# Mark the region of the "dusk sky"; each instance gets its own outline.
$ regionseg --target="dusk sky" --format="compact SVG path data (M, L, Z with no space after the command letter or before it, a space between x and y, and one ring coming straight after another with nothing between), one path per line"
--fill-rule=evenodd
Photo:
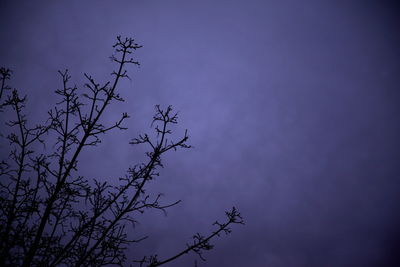
M90 74L100 82L107 81L114 66L109 58L117 35L131 37L143 47L134 54L141 66L127 68L132 78L120 84L119 91L126 101L113 107L104 120L111 122L117 120L122 112L128 112L131 117L125 124L129 129L108 134L97 148L88 148L80 158L81 172L88 178L115 180L124 174L127 168L141 161L144 147L128 145L129 141L140 133L151 132L150 125L156 104L173 106L179 113L179 123L174 130L178 139L188 128L192 149L173 152L164 158L165 168L149 188L155 193L162 192L166 202L181 199L182 203L169 209L167 217L157 211L150 211L139 219L140 223L130 234L136 236L148 234L149 238L130 250L131 256L141 258L145 254L158 254L162 259L182 250L196 232L207 234L213 231L212 222L224 219L224 212L234 206L241 212L246 224L232 226L233 233L214 240L215 248L204 254L207 261L203 262L194 254L187 255L166 266L192 266L196 258L199 266L264 267L371 266L400 266L400 123L399 119L400 81L400 8L391 1L328 1L210 0L41 1L2 1L0 5L0 65L14 70L10 85L28 95L29 117L33 122L43 122L56 99L54 90L63 86L57 70L69 69L74 83L83 90L84 73Z

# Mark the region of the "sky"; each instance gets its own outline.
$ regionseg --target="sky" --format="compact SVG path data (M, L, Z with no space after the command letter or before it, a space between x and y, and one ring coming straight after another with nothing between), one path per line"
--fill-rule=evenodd
M175 130L177 138L188 128L192 149L175 152L165 157L165 166L156 182L150 186L151 191L164 193L165 201L183 200L181 204L170 209L167 216L157 212L145 213L136 230L151 237L129 252L140 257L145 253L154 253L163 258L180 251L196 232L207 233L214 229L211 225L216 219L223 220L225 211L234 206L243 214L246 226L234 225L232 234L214 240L215 248L204 254L206 262L198 261L198 266L268 266L273 267L296 266L399 266L400 219L399 210L400 191L399 108L400 57L399 6L389 1L236 1L149 0L113 1L16 1L2 0L0 11L0 31L1 37L0 64L13 70L11 85L28 95L31 120L44 121L47 111L55 100L54 90L62 85L56 70L69 69L75 84L82 88L84 81L83 73L89 73L100 81L107 81L113 66L109 59L117 35L132 37L143 46L135 56L142 66L129 68L132 80L123 82L119 90L126 100L106 115L106 121L114 121L125 111L132 115L126 124L128 131L110 133L97 148L83 152L81 172L89 178L115 179L140 160L143 149L128 144L138 133L151 132L150 125L155 105L172 105L179 113L179 123ZM197 256L191 253L168 266L190 266Z

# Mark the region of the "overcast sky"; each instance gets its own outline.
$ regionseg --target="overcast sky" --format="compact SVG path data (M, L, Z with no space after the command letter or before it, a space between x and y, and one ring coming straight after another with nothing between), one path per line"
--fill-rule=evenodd
M89 178L112 179L122 175L128 167L140 161L139 155L144 150L127 144L138 133L148 132L155 104L172 105L180 113L177 137L187 128L193 149L175 152L167 156L161 177L151 187L154 193L164 192L166 201L182 199L183 203L170 209L167 217L157 212L145 215L136 230L151 237L130 252L141 259L143 253L155 253L164 258L184 248L194 232L212 232L212 222L223 219L225 210L236 205L246 221L246 226L234 226L232 234L215 240L215 249L205 254L206 262L199 261L199 266L269 266L274 267L299 266L399 266L400 218L399 214L400 184L399 114L400 54L399 8L388 1L175 1L169 0L91 1L2 1L0 9L0 65L14 70L11 85L29 95L30 116L32 120L43 120L54 99L53 91L62 85L56 70L69 68L74 82L82 88L84 71L105 82L113 67L109 59L116 35L132 37L143 46L136 55L142 67L129 69L132 79L121 84L120 91L127 101L113 109L105 119L113 122L124 110L131 115L126 132L116 132L105 138L99 147L86 151L81 159L82 171ZM169 265L190 267L197 255L189 255Z

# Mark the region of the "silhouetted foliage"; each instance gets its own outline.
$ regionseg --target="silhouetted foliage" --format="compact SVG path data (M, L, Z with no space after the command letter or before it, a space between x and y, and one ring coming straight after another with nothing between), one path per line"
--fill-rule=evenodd
M146 184L159 175L158 168L163 167L162 156L169 151L191 147L187 144L188 136L187 131L176 141L171 140L171 126L177 123L177 115L170 106L163 108L156 106L152 125L156 134L155 139L146 134L141 135L130 142L133 146L143 144L148 145L147 160L128 169L126 174L116 186L104 181L89 180L79 174L78 158L85 147L98 145L103 135L114 129L124 130L123 122L129 116L124 112L118 121L111 125L104 125L101 119L108 110L111 102L125 101L116 91L121 79L128 78L126 65L140 65L132 56L133 52L142 47L129 38L118 37L114 46L115 54L110 58L117 66L111 75L112 79L104 84L98 84L90 75L86 74L85 92L80 93L77 87L70 87L70 76L68 70L59 72L62 82L62 88L55 91L60 101L48 112L48 120L43 124L31 125L25 112L27 99L8 86L8 81L11 77L11 71L2 67L0 71L1 87L0 97L2 113L8 108L14 115L6 124L12 131L2 138L9 143L10 151L8 157L0 162L0 266L80 266L129 265L125 252L129 245L144 240L145 236L136 240L129 240L125 230L137 222L138 215L149 209L164 210L180 202L160 204L161 195L151 196L146 190ZM193 241L186 248L167 259L160 259L155 255L139 257L135 264L142 266L160 266L190 252L196 253L203 259L202 253L213 248L210 239L223 233L229 234L231 224L243 224L243 220L236 209L226 212L227 219L224 223L214 222L216 230L206 237L198 233L193 236Z

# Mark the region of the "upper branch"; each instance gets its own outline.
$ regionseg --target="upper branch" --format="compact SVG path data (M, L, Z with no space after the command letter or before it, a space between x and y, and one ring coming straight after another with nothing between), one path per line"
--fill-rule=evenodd
M58 179L56 184L46 204L47 205L41 218L39 226L37 230L33 241L24 259L23 264L26 267L31 265L37 250L44 231L55 204L63 190L67 182L67 178L70 177L71 171L76 169L77 159L83 147L87 145L96 144L96 138L94 142L87 142L89 137L96 137L96 133L99 125L98 122L112 99L118 100L119 96L115 92L120 78L127 77L124 65L130 63L138 65L138 63L128 56L132 51L142 47L135 43L131 38L122 39L118 35L117 41L114 47L117 53L122 53L121 59L113 60L119 64L118 70L112 73L115 75L114 81L111 87L108 86L103 89L106 96L98 110L94 102L94 106L96 113L93 117L93 119L85 120L80 111L78 111L80 119L84 121L85 123L83 136L76 142L77 146L70 160L66 162L64 170ZM61 73L64 84L68 81L69 77L66 72L65 74ZM71 101L71 99L65 91L63 93L67 100L67 101ZM66 132L60 131L65 134Z
M0 101L2 97L4 91L7 90L11 89L10 87L5 84L5 81L10 79L11 75L11 70L7 68L1 67L0 70L0 79L1 83L0 94Z

